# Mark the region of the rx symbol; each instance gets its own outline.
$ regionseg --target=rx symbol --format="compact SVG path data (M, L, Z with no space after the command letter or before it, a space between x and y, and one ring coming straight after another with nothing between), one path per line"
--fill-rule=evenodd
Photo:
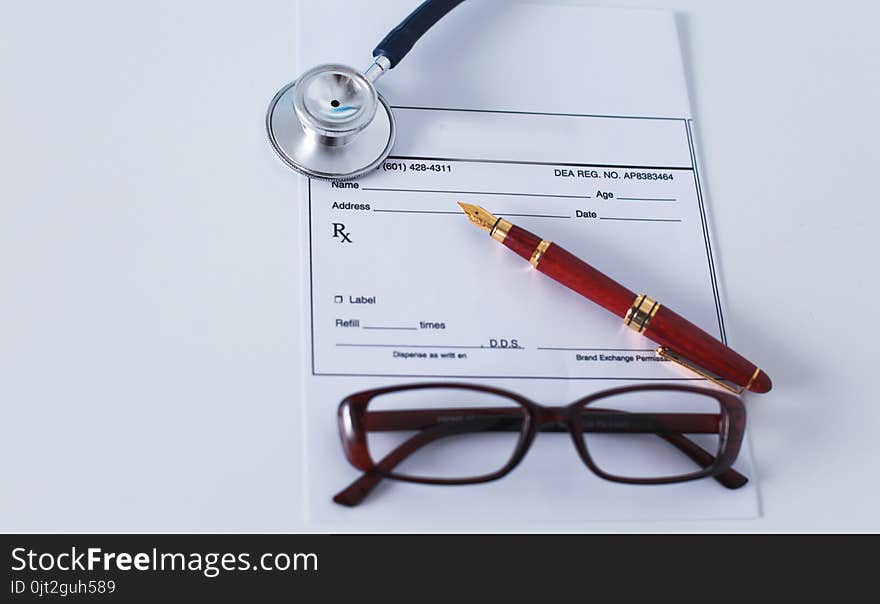
M333 238L337 238L341 239L340 243L352 243L349 233L345 231L345 225L341 223L333 223Z

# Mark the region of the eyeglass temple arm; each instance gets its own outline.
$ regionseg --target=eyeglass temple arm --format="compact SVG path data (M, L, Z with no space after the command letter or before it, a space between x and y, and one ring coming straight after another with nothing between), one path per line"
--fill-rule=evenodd
M715 434L718 430L719 414L705 413L643 413L601 408L588 408L583 411L581 424L584 432L639 433L668 433ZM459 423L489 419L496 419L496 430L521 430L522 413L504 407L486 408L455 408L379 411L369 411L366 415L366 431L394 431L423 430L440 423ZM544 427L544 431L567 431L555 424ZM501 418L509 421L500 423Z
M589 408L584 410L584 418L581 422L585 432L626 433L643 433L656 434L678 449L701 467L707 467L715 463L715 457L683 434L717 433L720 415L708 413L636 413L604 408ZM474 408L448 409L433 410L385 411L367 413L367 431L420 430L444 421L457 420L461 422L463 417L473 421L475 414L498 418L507 415L511 421L505 424L495 423L493 430L521 430L521 416L507 408ZM732 468L712 478L727 488L734 489L741 487L748 482L748 478ZM548 431L564 431L562 427L552 426Z
M717 433L720 415L708 413L639 413L600 408L589 408L585 409L581 424L585 432L626 433L645 433L654 434L669 442L701 467L707 467L715 463L715 457L682 434ZM496 431L503 430L519 431L521 416L507 408L471 408L447 409L368 412L367 417L367 431L422 430L443 422L482 419L474 414L500 418L506 415L510 421L504 424L496 422L491 429ZM712 478L727 488L736 489L747 483L749 479L732 468ZM564 427L549 426L548 431L564 431Z
M387 473L420 448L440 438L462 433L475 432L473 423L482 423L493 431L518 431L521 427L521 417L518 413L512 414L508 408L458 409L369 412L367 431L423 430L397 447L376 465ZM691 440L675 431L691 430L708 431L704 420L702 429L695 426L693 421L681 421L687 417L680 414L649 414L655 421L662 415L664 420L662 428L655 423L653 432L677 448L701 467L707 467L716 461L713 456ZM376 472L367 472L333 497L334 502L348 506L358 505L382 480L383 476ZM713 478L727 488L736 489L747 483L749 479L732 468ZM440 422L440 418L459 418L469 413L486 414L487 418L473 417L464 420ZM620 416L634 415L614 410L596 409L590 411L613 414L621 427ZM505 414L513 421L503 423L498 421ZM605 431L627 431L618 429Z
M438 423L418 433L397 447L376 464L380 468L385 472L389 472L409 456L421 448L440 438L462 433L474 432L473 420L468 422L458 422ZM367 472L333 497L333 501L339 504L351 507L360 504L384 478L382 474L374 471ZM492 417L486 424L494 424L498 420Z
M702 468L709 467L716 461L715 457L683 434L717 433L720 415L708 413L638 413L602 408L586 408L581 423L585 432L623 433L650 433L662 438L679 450ZM491 429L518 431L521 427L521 415L506 408L471 408L451 409L447 408L400 411L376 411L367 413L367 431L423 430L444 421L463 423L481 418L475 414L498 418L508 416L512 421L502 424L496 422ZM734 469L730 468L713 478L723 486L730 489L740 488L748 482L748 478ZM551 426L548 431L564 431L563 427Z

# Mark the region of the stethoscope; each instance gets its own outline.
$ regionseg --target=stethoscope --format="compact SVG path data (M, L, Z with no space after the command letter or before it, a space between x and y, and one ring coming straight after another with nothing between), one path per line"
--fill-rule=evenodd
M390 155L395 139L395 119L390 107L376 89L375 83L381 76L400 62L424 33L463 0L427 0L390 32L373 50L374 60L364 72L339 64L325 64L314 67L280 90L271 101L267 112L266 123L269 140L277 153L286 164L297 171L311 177L340 180L356 178L376 168Z

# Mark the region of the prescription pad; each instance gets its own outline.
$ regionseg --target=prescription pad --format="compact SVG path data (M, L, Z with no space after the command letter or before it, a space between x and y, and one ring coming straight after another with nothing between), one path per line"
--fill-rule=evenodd
M309 519L315 527L351 530L575 530L597 520L751 517L758 514L757 493L747 445L736 467L753 479L740 491L728 491L710 480L659 487L638 487L605 482L588 473L567 443L539 435L532 458L501 482L448 488L397 483L384 485L357 509L339 508L329 498L359 474L346 463L336 432L336 407L343 396L366 388L417 381L453 379L510 388L546 404L564 404L595 391L628 383L677 382L701 385L699 378L656 356L652 342L624 327L620 319L544 276L470 225L455 202L474 203L564 247L626 286L661 300L716 337L727 340L723 301L673 14L659 11L615 10L486 2L471 9L483 15L485 36L470 30L466 3L447 17L379 86L398 118L397 141L391 156L377 171L352 182L304 179L301 188L305 352L306 450ZM373 38L407 11L411 2L397 1L368 8L332 1L299 3L299 68L328 61L362 62ZM344 13L352 33L329 44L321 32ZM510 53L518 40L539 39L549 54Z

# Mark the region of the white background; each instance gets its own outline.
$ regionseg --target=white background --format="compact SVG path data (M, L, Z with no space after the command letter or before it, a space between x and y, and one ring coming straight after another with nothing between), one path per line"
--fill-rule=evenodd
M105 530L211 530L282 531L302 529L299 357L303 332L298 322L298 233L295 178L272 157L261 126L266 102L283 81L294 77L294 2L163 2L15 3L0 19L0 486L0 529L38 531ZM759 356L775 383L774 393L747 401L764 516L752 521L583 525L576 530L727 531L879 530L880 406L873 349L878 335L876 147L880 134L880 38L875 34L880 12L871 2L641 0L618 5L676 8L701 146L703 172L727 302L730 342Z

